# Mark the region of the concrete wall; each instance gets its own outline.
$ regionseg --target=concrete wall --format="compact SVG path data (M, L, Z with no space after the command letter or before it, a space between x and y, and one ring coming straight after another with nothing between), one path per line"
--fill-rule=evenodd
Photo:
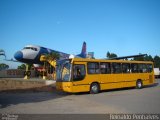
M32 79L25 80L22 78L0 78L0 92L4 91L21 90L31 90L31 89L39 91L49 91L53 92L56 88L55 85L56 87L56 81L50 80L44 80L36 78Z
M25 80L22 78L0 78L0 91L9 90L25 89L36 88L44 86L46 86L45 80Z
M24 76L24 74L25 70L11 69L7 70L1 70L0 73L0 78L23 78ZM35 77L35 71L33 70L31 70L31 77Z

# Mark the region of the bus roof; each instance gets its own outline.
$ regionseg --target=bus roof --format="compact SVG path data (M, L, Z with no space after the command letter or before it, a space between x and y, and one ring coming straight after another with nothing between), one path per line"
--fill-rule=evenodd
M116 62L129 63L148 63L153 64L153 62L151 61L142 61L128 60L115 60L101 59L95 59L81 58L72 58L72 63L73 61L82 62Z

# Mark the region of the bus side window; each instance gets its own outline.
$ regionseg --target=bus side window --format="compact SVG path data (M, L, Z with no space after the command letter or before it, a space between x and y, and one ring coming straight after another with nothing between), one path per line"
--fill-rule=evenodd
M108 62L104 63L100 63L101 74L110 74L111 72L111 67L110 63L106 63Z
M125 73L130 73L130 64L128 63L122 63L122 72Z
M112 67L113 73L122 73L121 64L122 63L112 63Z
M73 70L73 80L76 81L83 80L86 74L85 69L85 65L74 65Z
M153 70L153 68L152 64L147 64L147 70L150 74Z
M139 64L139 72L142 73L146 73L147 72L147 68L146 64Z
M88 74L99 74L100 70L99 69L99 63L97 62L89 62L87 65Z
M131 63L131 72L134 73L138 73L139 72L138 65L137 63L133 63L132 65Z

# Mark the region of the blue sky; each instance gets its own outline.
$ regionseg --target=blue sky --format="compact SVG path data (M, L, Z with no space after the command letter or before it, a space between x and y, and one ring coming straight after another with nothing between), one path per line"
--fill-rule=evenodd
M87 52L94 52L96 58L105 58L107 51L115 53L119 56L132 55L142 53L146 53L153 56L160 55L160 0L0 0L0 42L1 40L0 48L5 50L8 59L13 57L14 53L19 50L23 48L25 45L30 44L38 45L73 54L77 54L81 51L81 47L84 40L87 44ZM16 63L9 63L11 68L16 66ZM2 55L0 59L3 59ZM5 62L1 60L0 62Z

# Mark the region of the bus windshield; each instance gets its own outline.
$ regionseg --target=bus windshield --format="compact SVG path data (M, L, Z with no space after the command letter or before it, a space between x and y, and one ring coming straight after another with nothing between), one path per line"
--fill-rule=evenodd
M71 74L71 64L69 60L61 60L57 62L56 73L56 80L59 81L66 82L70 81L71 76L70 78Z

